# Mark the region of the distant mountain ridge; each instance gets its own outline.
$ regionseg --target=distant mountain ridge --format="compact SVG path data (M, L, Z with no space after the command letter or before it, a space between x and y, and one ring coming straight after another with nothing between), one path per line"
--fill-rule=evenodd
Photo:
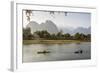
M71 28L66 27L68 28L63 27L65 28L60 28L64 33L68 33L73 34L78 33L91 34L91 27L86 28L82 27L79 27L75 29Z
M76 32L87 34L91 34L91 27L86 28L80 27L79 27L73 31L74 35Z
M34 33L36 31L46 30L50 33L53 34L54 33L55 34L59 32L61 30L64 32L62 33L67 33L74 34L78 32L81 33L87 34L91 34L91 27L86 28L82 27L79 27L75 29L71 27L61 27L63 28L60 27L58 28L55 23L50 20L46 20L44 23L38 24L38 23L34 21L30 21L30 23L25 27L30 27L31 29L31 33Z

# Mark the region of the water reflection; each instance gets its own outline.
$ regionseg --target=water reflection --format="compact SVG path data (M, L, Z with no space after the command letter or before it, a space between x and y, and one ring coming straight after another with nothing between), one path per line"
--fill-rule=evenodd
M81 43L74 43L60 44L35 44L27 45L23 45L23 62L30 62L45 61L50 61L65 60L75 60L86 59L90 59L91 57L91 46L90 42L83 42ZM75 53L76 51L77 53L78 54ZM78 53L79 52L81 53Z

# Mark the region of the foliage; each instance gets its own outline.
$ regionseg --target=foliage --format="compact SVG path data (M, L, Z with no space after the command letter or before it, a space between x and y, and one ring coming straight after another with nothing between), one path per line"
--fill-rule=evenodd
M30 40L34 38L34 37L31 33L31 29L29 28L25 28L27 29L23 28L23 39L26 40Z
M27 20L30 21L30 17L32 14L32 10L26 10L26 12Z
M86 34L88 35L81 33L77 33L72 36L71 34L67 33L64 34L63 31L61 31L55 34L51 34L47 31L46 30L38 31L34 32L32 35L31 30L30 28L23 28L23 39L26 40L39 39L53 40L80 40L87 41L91 41L91 34Z

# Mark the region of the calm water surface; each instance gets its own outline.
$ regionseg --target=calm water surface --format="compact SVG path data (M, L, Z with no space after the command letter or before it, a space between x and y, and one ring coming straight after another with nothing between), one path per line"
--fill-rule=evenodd
M23 62L31 62L46 61L54 61L69 60L77 60L86 59L90 59L91 57L91 43L89 42L82 42L80 43L74 43L60 44L37 44L23 45L23 56L22 54L23 58ZM49 53L43 54L39 54L36 52L40 52L45 50L51 52ZM76 54L75 52L79 50L81 50L84 52L81 54Z

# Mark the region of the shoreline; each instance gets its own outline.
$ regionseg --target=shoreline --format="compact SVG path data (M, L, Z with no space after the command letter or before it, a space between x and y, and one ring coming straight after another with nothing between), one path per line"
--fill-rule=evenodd
M71 43L75 43L80 44L82 42L90 42L92 41L88 41L78 40L23 40L23 44L60 44Z

